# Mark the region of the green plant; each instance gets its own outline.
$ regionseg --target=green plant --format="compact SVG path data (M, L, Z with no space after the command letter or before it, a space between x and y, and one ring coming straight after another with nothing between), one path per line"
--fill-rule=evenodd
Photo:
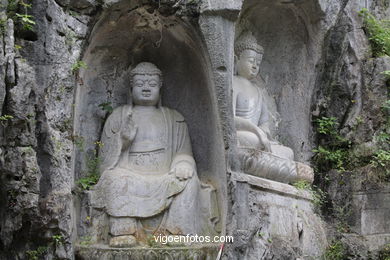
M99 178L99 171L101 160L99 156L97 154L97 150L95 150L93 155L87 157L86 161L87 171L87 176L79 179L77 182L81 187L84 190L88 190L98 182Z
M90 190L96 183L97 185L98 179L99 181L99 176L95 174L92 174L86 177L80 178L77 182L81 187L84 190Z
M36 249L37 250L30 250L26 251L27 259L32 260L37 260L43 257L44 253L46 253L48 248L43 246L41 246Z
M362 17L363 17L364 27L369 36L369 40L371 44L374 57L389 55L390 57L390 20L379 20L374 17L367 9L364 9L359 12Z
M33 30L33 26L36 24L34 20L32 15L25 14L21 14L17 13L15 14L21 24L25 30Z
M384 131L381 132L375 137L378 142L383 143L390 143L390 134Z
M390 243L386 245L385 245L383 249L380 250L379 255L379 259L377 260L390 260Z
M334 117L325 117L325 116L323 117L315 120L315 121L317 124L317 132L322 134L329 135L337 135L338 133L337 128L339 124L338 123L336 118Z
M390 100L388 100L384 102L381 107L386 110L390 110Z
M9 115L2 115L4 116L0 116L0 121L5 121L15 118L13 116Z
M80 151L83 152L84 150L84 138L80 136L74 136L72 137L73 141L73 142Z
M304 180L302 180L292 183L292 187L293 186L298 189L301 190L311 190L311 186L310 183Z
M28 14L28 8L29 10L32 6L31 4L27 3L29 0L10 0L7 7L7 16L12 19L15 23L20 24L24 30L32 31L35 24L34 18L33 16ZM19 12L22 8L23 9L24 13L19 13Z
M349 150L351 146L351 142L346 139L340 135L338 130L339 124L335 117L322 117L315 120L317 127L316 129L319 135L322 145L319 145L318 148L313 150L315 154L313 159L317 169L322 172L326 172L332 169L336 169L340 171L345 171L350 162L351 161L349 157L350 155ZM360 124L362 119L358 118L356 122Z
M345 259L346 250L345 247L341 241L336 241L329 245L324 254L323 259L326 260L341 260Z
M374 155L370 163L373 167L378 169L379 170L384 173L384 176L381 177L384 177L386 179L390 178L390 151L382 150L378 150Z
M63 239L64 239L62 235L54 235L53 234L52 239L54 242L56 246L61 245L62 245L63 241Z
M73 73L77 72L78 71L82 68L86 69L88 68L87 64L83 61L78 61L72 65L71 69Z
M112 103L110 102L105 102L98 105L98 107L99 107L103 110L108 112L109 114L113 112L113 110Z
M383 71L381 74L385 75L386 78L390 78L390 70L386 70L388 71Z
M348 220L352 214L351 207L347 202L346 204L340 205L334 205L333 209L334 213L334 216L337 221L337 231L341 233L351 232L350 231L350 225L348 224Z
M314 158L317 164L321 170L326 171L332 169L336 169L340 171L345 171L345 167L344 166L346 163L348 159L348 154L346 150L344 149L335 149L333 150L325 148L326 147L319 146L318 149L315 149L312 151L316 153Z
M92 237L90 236L83 236L80 238L80 242L79 244L83 246L87 246L91 244L92 244Z

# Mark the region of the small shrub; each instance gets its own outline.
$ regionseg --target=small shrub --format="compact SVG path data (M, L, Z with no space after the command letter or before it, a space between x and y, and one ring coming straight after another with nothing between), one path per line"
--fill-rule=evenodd
M98 105L98 107L99 107L103 110L108 112L109 114L113 112L113 110L112 103L110 102L105 102Z
M371 44L372 48L373 54L376 57L387 55L390 55L390 20L379 20L374 17L367 9L364 9L359 12L362 17L363 17L364 27L369 36L369 40Z
M83 236L80 238L80 242L79 244L83 246L87 246L92 244L92 237L90 236Z
M292 187L293 186L296 188L300 190L307 190L311 189L311 186L309 182L302 180L292 183Z
M388 100L384 102L381 107L385 110L390 110L390 100Z
M71 69L73 73L77 72L78 71L82 68L86 69L88 68L87 64L83 61L78 61L72 65Z
M63 241L63 239L64 239L62 235L54 235L53 234L52 239L54 242L56 246L61 245L62 245Z
M322 134L334 136L338 134L337 128L339 124L338 123L336 118L334 117L323 117L316 120L315 121L317 124L317 132Z
M96 185L99 179L99 176L94 174L92 174L86 177L81 178L76 182L81 186L82 190L89 190L95 185Z
M33 26L36 24L34 20L32 15L25 14L21 14L17 13L15 14L20 24L22 25L23 29L30 31L33 30Z
M42 256L46 253L48 248L43 246L39 246L36 250L29 250L26 252L27 258L29 260L35 260L42 259Z
M390 244L387 244L381 251L380 249L379 256L379 260L390 260Z
M340 171L345 171L345 167L344 166L348 160L348 153L347 151L343 149L339 149L331 150L327 148L320 146L316 149L312 151L316 153L314 159L316 163L320 170L325 171L332 169L336 169Z
M32 6L32 5L28 3L27 4L28 0L11 0L8 2L7 11L7 16L12 19L15 23L21 25L23 29L29 31L33 31L33 28L36 23L33 16L28 14L28 8L29 10ZM23 9L24 13L19 13L19 12L22 8Z
M341 260L345 259L345 253L346 250L344 246L341 241L335 241L337 242L333 242L325 251L323 259L326 260Z
M390 79L390 70L386 70L388 71L384 71L380 74L383 74L385 77Z
M76 146L81 152L84 152L84 138L80 136L74 136L72 137L73 141L73 142Z
M88 157L87 158L86 162L87 170L87 176L79 179L77 182L81 187L84 190L89 190L98 182L99 178L99 171L101 160L99 156L97 154L97 150L95 150L93 155Z
M312 194L312 202L314 207L314 211L317 213L320 213L320 211L325 202L326 198L326 194L320 189L313 185L313 186L308 182L303 180L301 181L297 181L291 185L300 190L306 190Z
M381 172L384 173L384 176L381 176L385 179L389 179L390 177L390 151L382 150L380 150L376 152L371 161L370 164L375 168Z
M2 115L4 116L0 116L0 121L5 121L15 118L13 116L9 115Z

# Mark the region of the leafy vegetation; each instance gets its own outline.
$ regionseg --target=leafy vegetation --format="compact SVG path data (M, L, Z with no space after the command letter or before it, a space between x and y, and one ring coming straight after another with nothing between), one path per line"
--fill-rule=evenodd
M368 33L370 42L372 47L373 55L376 57L387 55L390 56L390 20L379 20L374 17L367 9L364 9L359 12L363 18L365 31Z
M348 140L339 135L338 129L339 125L335 117L323 117L314 121L317 125L317 131L320 135L324 141L323 145L319 145L318 148L312 151L315 152L314 161L319 171L324 172L328 171L331 169L336 169L340 171L345 171L346 169L345 165L348 164L349 159L348 157L351 144Z
M92 237L90 236L83 236L80 238L80 242L79 244L83 246L87 246L91 244L92 244Z
M62 235L54 235L53 234L52 239L54 242L56 246L61 245L62 245L64 239Z
M113 112L113 110L112 103L110 102L105 102L98 105L98 106L103 110L108 112L109 114Z
M386 70L388 71L384 71L380 74L386 75L384 76L390 79L390 70Z
M86 162L87 170L87 176L79 179L77 182L83 190L88 190L92 188L97 183L99 179L99 175L100 171L99 170L101 162L101 158L98 155L98 149L95 149L93 155L87 156ZM98 141L94 144L98 146L97 147L101 148L104 144L99 141Z
M326 199L325 193L320 189L314 185L312 186L309 182L302 180L291 184L291 185L300 190L306 190L312 194L312 204L313 202L315 212L319 213L321 208L324 204Z
M39 246L36 250L28 250L26 253L27 259L30 260L35 260L42 259L42 256L47 252L48 248L43 246Z
M388 244L381 250L380 249L379 256L379 260L390 260L390 243Z
M346 250L345 247L341 241L336 241L329 245L324 254L323 257L324 260L341 260L345 259Z
M379 172L383 174L383 176L379 176L383 178L382 179L386 180L390 180L390 151L382 150L378 150L380 151L377 151L370 162L371 165L375 168L379 170Z
M15 118L13 116L9 115L2 115L4 116L0 116L0 121L5 121Z
M88 68L87 64L83 61L78 61L72 65L71 69L73 73L77 72L82 68L86 69Z
M15 23L21 25L21 27L25 30L29 31L33 31L35 24L36 24L33 16L28 14L28 10L33 6L29 3L29 0L11 0L8 2L7 11L7 16L12 19Z

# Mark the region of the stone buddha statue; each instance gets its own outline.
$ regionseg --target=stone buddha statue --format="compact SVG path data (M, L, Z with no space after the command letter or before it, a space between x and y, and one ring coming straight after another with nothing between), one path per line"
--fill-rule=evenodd
M146 239L148 235L157 234L205 234L218 220L215 192L213 187L200 182L197 175L196 163L193 157L191 145L186 123L183 116L175 110L161 106L160 95L160 90L162 86L162 73L153 63L141 62L130 73L131 99L130 104L116 108L108 118L103 128L102 139L103 147L100 154L102 160L101 169L102 175L95 189L97 199L108 215L109 237L109 245L115 247L122 247L131 246Z
M293 182L301 179L305 179L312 182L312 171L310 167L294 161L294 154L291 148L284 146L274 139L270 130L270 116L268 104L272 101L266 91L263 81L254 81L258 75L264 51L250 31L242 35L235 44L236 70L236 74L233 78L233 107L235 115L235 121L237 132L238 147L245 172L262 177L284 182Z

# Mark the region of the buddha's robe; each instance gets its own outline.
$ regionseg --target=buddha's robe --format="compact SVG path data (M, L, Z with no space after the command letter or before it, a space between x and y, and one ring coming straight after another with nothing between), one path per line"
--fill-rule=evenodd
M186 124L183 117L176 111L168 108L160 107L160 115L157 119L159 127L151 129L139 127L132 143L128 147L124 147L120 135L127 116L132 108L131 106L122 106L114 111L107 120L102 135L103 148L101 155L103 160L101 170L103 172L96 189L100 191L104 197L104 204L108 215L115 217L126 217L145 218L154 216L162 212L169 207L175 196L183 191L191 179L179 181L170 171L177 162L184 161L195 167L195 163L192 155L190 141ZM195 171L193 179L199 182Z
M267 105L267 101L265 98L265 94L262 89L243 77L235 76L233 79L233 106L236 117L239 117L247 120L267 135L270 143L271 153L272 153L283 158L293 160L294 156L293 152L291 149L280 144L276 141L272 139L268 126L269 120L269 111ZM237 133L238 143L240 147L251 148L259 147L260 141L257 135L247 129L237 129Z

